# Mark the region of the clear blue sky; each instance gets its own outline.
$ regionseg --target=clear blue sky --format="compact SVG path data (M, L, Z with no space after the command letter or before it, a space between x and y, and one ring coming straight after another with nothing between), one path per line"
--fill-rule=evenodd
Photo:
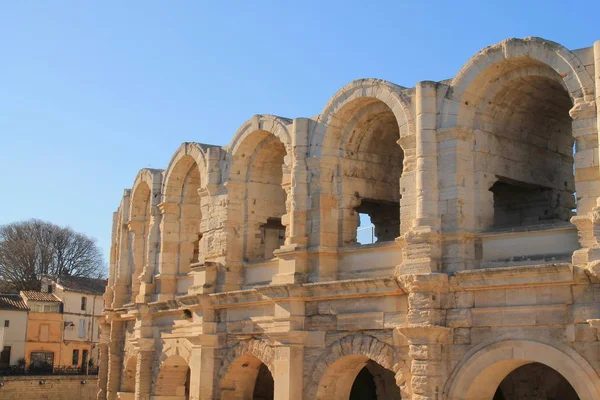
M213 1L94 1L2 2L0 22L0 224L34 217L69 226L96 238L104 253L108 256L112 212L117 208L123 189L130 187L138 170L145 167L164 168L181 142L192 141L226 145L240 125L254 114L267 113L290 117L315 116L338 89L356 78L372 77L385 79L404 86L413 86L419 80L440 80L452 77L475 52L508 37L540 36L558 42L572 49L589 46L600 37L600 1L537 1L407 2L399 1Z

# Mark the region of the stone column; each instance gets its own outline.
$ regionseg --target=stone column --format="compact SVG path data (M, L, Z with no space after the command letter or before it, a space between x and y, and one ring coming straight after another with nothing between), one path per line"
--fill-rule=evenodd
M158 301L165 301L173 299L177 290L176 278L178 257L180 248L179 237L179 221L180 205L173 203L162 202L157 206L162 216L160 230L162 235L161 239L159 261L159 272L156 278L159 283L159 290L157 298Z
M288 344L275 347L274 374L274 400L302 400L303 396L303 363L304 351L303 344Z
M132 237L131 242L131 251L133 260L131 282L131 296L129 302L131 303L135 303L140 290L140 282L139 277L142 273L144 265L144 261L146 256L144 253L146 249L145 242L147 239L143 236L148 233L144 231L145 225L144 221L129 221L127 225L128 231Z
M101 333L100 342L98 346L100 350L99 363L98 384L99 390L97 396L97 400L107 400L107 387L108 383L109 361L109 353L110 331L110 323L100 322L99 327Z
M108 345L108 364L107 387L107 400L117 400L117 393L120 389L121 381L121 375L123 363L123 352L124 330L125 324L123 321L116 319L113 314L110 326L110 341Z
M216 350L215 345L217 340L216 336L208 335L202 335L197 338L189 338L188 340L192 343L191 347L190 366L190 400L214 400L215 378L216 369L215 364L216 360L215 355Z
M286 237L285 244L279 249L274 252L279 259L279 271L272 279L273 284L305 283L307 279L308 263L306 248L308 243L307 232L307 218L309 206L308 185L309 176L306 161L306 155L308 151L308 134L311 121L305 118L298 118L293 120L292 131L292 146L293 150L291 170L289 174L284 174L282 185L287 194L286 203L286 214L282 218L282 223L286 228Z
M138 339L136 342L140 349L137 357L137 361L135 383L135 391L134 400L150 400L152 387L153 369L153 353L154 341L151 339Z
M441 399L444 381L442 373L443 345L448 343L451 337L452 329L443 326L445 318L445 311L441 307L442 298L448 290L448 276L444 274L431 274L429 275L415 275L402 277L401 283L408 291L409 310L407 318L407 327L398 328L399 332L404 335L409 343L409 355L411 359L411 385L413 393L412 400L437 400Z
M161 214L157 206L152 206L149 227L149 234L146 239L147 241L147 248L146 261L141 274L139 277L140 283L139 295L135 302L144 304L154 301L153 297L155 294L154 276L158 273L158 260L160 252L160 232Z
M120 220L117 224L117 235L118 241L115 246L118 246L118 256L116 260L116 276L114 282L113 291L114 295L113 299L112 308L120 307L129 301L132 271L130 261L130 250L131 252L129 233L126 222L129 218L130 190L126 190L121 205L121 216Z
M437 117L437 108L436 104L437 92L437 83L426 81L417 83L416 91L416 213L412 228L404 236L406 243L403 255L403 263L398 269L398 274L424 273L437 272L441 267L441 246L439 234L440 229L438 205L439 200L438 185L437 133L436 129Z

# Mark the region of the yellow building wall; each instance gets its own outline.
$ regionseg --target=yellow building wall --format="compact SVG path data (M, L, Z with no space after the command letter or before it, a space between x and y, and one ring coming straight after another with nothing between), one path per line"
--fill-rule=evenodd
M64 346L62 342L63 318L62 314L52 313L40 313L30 312L27 330L25 348L25 358L28 365L31 361L30 356L32 352L43 351L54 352L54 366L65 365L60 363L63 358L62 351Z

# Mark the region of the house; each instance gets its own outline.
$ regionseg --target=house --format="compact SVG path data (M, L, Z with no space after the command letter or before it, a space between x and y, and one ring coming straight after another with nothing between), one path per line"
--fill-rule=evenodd
M19 294L0 294L0 368L17 364L18 360L25 357L25 341L28 319L29 308Z
M38 368L50 368L54 366L62 365L63 339L63 320L61 300L52 294L33 291L21 291L21 296L29 309L29 313L25 338L25 358L27 363L33 367Z
M63 329L63 351L61 357L61 365L84 366L90 359L93 365L97 365L99 336L100 332L97 319L102 316L104 305L102 296L106 286L107 280L80 277L62 276L60 277L46 277L42 279L41 291L46 294L50 294L59 299L62 303Z

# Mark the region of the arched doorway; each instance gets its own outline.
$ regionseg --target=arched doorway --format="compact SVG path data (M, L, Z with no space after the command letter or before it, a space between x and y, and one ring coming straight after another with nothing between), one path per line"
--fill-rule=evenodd
M182 400L189 398L189 370L188 363L180 356L173 355L169 357L162 363L158 377L156 382L154 391L157 396L171 396L168 398L175 400L175 399Z
M363 355L348 355L339 359L330 366L320 382L316 397L317 399L382 400L401 400L400 388L396 384L395 375L393 371L387 369L376 362Z
M501 396L505 396L504 400L516 399L516 397L506 397L513 393L513 382L522 380L525 375L530 379L550 379L553 384L559 383L555 390L568 394L568 388L564 390L565 382L561 384L562 378L569 384L577 395L576 399L587 400L600 399L600 382L596 373L587 361L571 348L559 345L555 347L544 343L522 340L510 340L481 347L466 355L453 372L445 388L443 399L448 400L502 400ZM541 397L531 397L536 400ZM523 370L519 369L525 366Z
M221 396L222 400L274 400L274 380L271 372L267 366L260 360L252 355L246 354L233 362L229 367L220 384Z
M535 362L518 367L507 375L500 384L494 395L493 400L580 400L572 385L559 373L553 369L541 363Z

